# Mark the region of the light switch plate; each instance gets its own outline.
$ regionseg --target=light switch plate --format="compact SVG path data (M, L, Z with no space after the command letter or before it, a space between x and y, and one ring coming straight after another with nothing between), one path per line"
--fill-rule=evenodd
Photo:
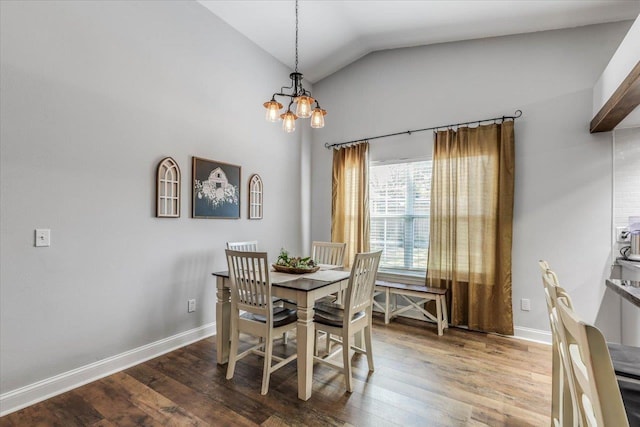
M38 247L49 247L51 244L50 233L50 229L36 229L35 232L35 246Z

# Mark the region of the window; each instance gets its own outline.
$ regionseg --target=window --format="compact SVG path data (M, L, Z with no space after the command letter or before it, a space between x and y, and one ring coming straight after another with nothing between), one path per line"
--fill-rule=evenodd
M415 272L426 271L429 230L430 195L432 164L431 160L398 163L372 164L369 169L370 227L370 250L383 250L379 268L386 271Z

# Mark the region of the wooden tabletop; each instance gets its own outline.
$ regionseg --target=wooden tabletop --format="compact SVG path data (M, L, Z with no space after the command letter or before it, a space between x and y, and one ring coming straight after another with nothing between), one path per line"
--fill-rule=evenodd
M607 287L608 287L629 301L633 304L640 308L640 281L623 280L613 279L607 279L606 282Z
M294 279L282 282L275 280L271 282L272 286L301 290L308 292L340 281L348 279L350 272L348 271L341 271L344 274L334 275L335 277L329 280L323 280L310 277L305 277L302 275L294 278ZM212 275L218 277L229 278L229 272L227 271L213 272ZM330 270L333 271L338 271L340 270Z

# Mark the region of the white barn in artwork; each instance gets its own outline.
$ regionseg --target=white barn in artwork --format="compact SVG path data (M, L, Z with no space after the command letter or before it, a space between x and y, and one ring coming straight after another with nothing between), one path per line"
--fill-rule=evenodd
M226 175L224 171L219 167L218 167L211 172L207 181L215 188L226 188L229 183Z

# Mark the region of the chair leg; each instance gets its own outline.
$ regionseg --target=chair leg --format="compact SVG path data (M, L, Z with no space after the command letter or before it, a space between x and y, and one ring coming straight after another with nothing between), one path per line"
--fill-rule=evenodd
M287 345L288 341L288 337L287 332L285 332L282 334L283 344L286 345Z
M348 335L342 337L342 341L343 347L342 351L343 353L343 359L344 373L347 391L351 392L353 391L352 380L352 374L350 352L351 347L353 344L353 340L352 336Z
M365 339L366 350L367 360L369 371L374 371L374 365L372 347L372 329L370 324L369 326L365 327L364 331Z
M239 341L239 332L237 329L231 333L231 342L230 346L228 366L226 375L226 379L230 379L233 378L237 357Z
M263 374L261 394L265 396L268 392L269 384L271 369L271 362L272 358L273 342L271 337L267 337L265 343L264 361Z
M318 346L318 342L320 338L321 334L321 332L317 330L315 330L314 333L314 356L316 356L316 358L319 354Z

